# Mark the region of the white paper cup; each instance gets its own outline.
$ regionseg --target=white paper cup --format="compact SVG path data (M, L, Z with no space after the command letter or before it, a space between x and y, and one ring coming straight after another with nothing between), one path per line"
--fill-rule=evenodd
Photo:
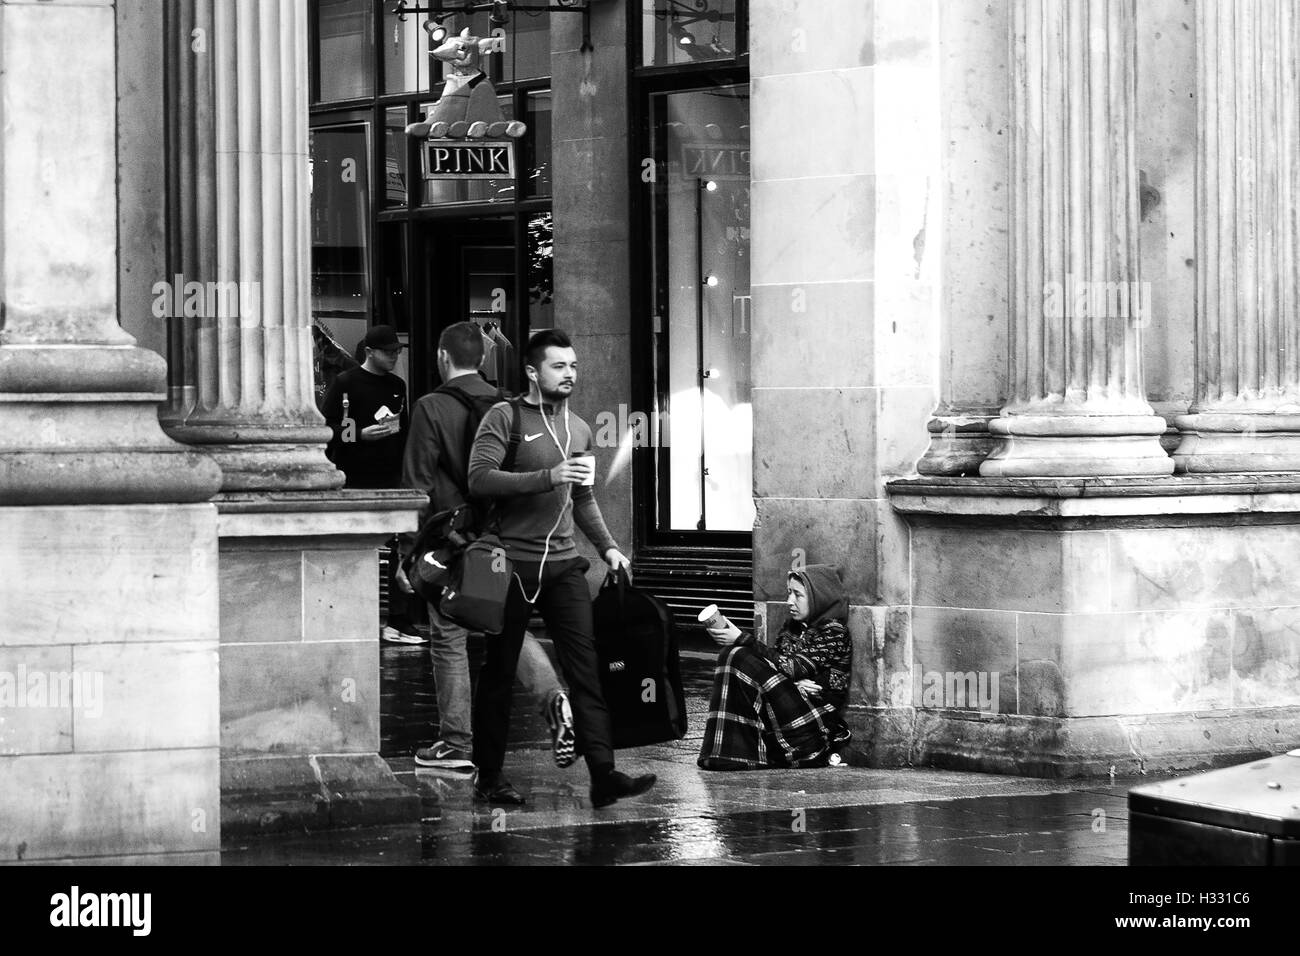
M585 486L594 486L595 480L595 459L594 454L578 452L571 456L572 460L586 469L586 476L581 484Z
M698 616L699 622L706 628L720 628L726 622L726 618L721 614L720 610L716 604L710 604L701 611Z

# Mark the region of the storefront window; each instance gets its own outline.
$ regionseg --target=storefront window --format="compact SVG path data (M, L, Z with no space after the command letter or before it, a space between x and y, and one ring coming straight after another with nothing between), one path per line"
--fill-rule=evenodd
M521 176L523 180L523 195L527 198L551 196L551 91L527 93L525 119L528 129L523 141L525 159Z
M407 110L405 106L389 107L385 112L385 158L384 185L380 201L382 208L396 208L405 206L407 202L408 161L408 137L405 132Z
M318 0L317 15L316 61L318 65L320 80L319 98L322 103L372 96L374 92L373 72L374 68L373 8L371 0Z
M550 213L530 217L527 228L527 255L529 306L528 316L530 329L544 329L554 327L553 284L553 221Z
M659 480L668 484L667 527L674 530L751 531L755 512L752 500L752 417L750 361L750 174L748 86L740 86L652 95L653 147L660 172L655 182L653 212L655 291L653 304L660 354L667 357L656 388L666 405L667 471Z
M316 315L366 322L370 308L369 183L369 124L356 124L311 130L310 136L312 272L312 309Z
M416 93L431 88L431 73L436 80L438 74L438 61L430 56L430 32L422 25L429 19L425 16L406 12L399 20L395 2L388 0L384 6L383 32L380 38L384 71L384 92L388 94L403 93Z
M743 0L642 0L642 64L646 66L665 66L734 59L745 51L738 49L738 16L746 16Z

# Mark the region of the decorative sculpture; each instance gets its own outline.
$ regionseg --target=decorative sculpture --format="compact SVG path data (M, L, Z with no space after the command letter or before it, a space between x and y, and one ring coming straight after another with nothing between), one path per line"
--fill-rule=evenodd
M450 37L431 52L432 56L451 65L451 73L446 76L444 90L424 121L408 125L404 131L409 135L423 138L461 140L517 138L525 133L526 125L518 120L507 121L503 117L494 87L481 68L482 56L504 49L504 37L477 38L466 28L457 36Z

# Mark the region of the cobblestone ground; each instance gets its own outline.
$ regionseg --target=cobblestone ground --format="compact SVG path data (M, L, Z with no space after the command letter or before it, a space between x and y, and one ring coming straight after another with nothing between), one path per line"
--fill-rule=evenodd
M657 773L660 783L647 794L598 811L590 807L583 764L559 771L552 762L547 731L532 702L518 690L507 776L529 800L525 808L493 808L473 803L469 776L415 768L410 754L430 741L436 710L424 647L384 646L384 751L397 775L421 794L423 811L420 824L248 841L224 849L223 864L499 865L504 864L657 864L1124 865L1126 853L1126 792L1137 780L1065 782L927 769L878 770L848 767L740 773L707 773L695 767L714 655L688 651L682 657L692 732L682 741L618 752L621 770Z

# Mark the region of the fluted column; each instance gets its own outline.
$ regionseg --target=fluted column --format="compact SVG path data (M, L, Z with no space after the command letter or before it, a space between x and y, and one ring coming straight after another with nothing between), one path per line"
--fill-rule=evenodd
M1138 256L1139 184L1135 145L1136 75L1135 0L1012 0L1012 150L1010 400L989 428L999 445L979 469L984 476L1077 476L1170 474L1174 466L1157 440L1167 427L1146 402L1142 383L1140 329L1144 308Z
M174 304L195 303L170 318L171 396L165 424L171 435L204 448L223 467L223 491L328 489L342 486L343 477L323 455L330 433L314 404L310 329L307 0L178 0L164 5L167 50L168 192L168 276Z
M1197 393L1190 413L1175 420L1183 435L1175 458L1182 472L1300 471L1300 264L1297 245L1300 215L1300 87L1297 77L1297 53L1300 49L1300 16L1292 0L1198 0L1196 7L1197 70L1196 295Z
M210 461L168 438L158 426L157 408L165 396L166 365L159 355L139 348L117 322L115 29L112 5L4 4L0 4L0 123L5 141L0 156L0 409L0 505L165 503L208 500L217 489L218 477ZM75 36L78 52L70 63L67 42Z

